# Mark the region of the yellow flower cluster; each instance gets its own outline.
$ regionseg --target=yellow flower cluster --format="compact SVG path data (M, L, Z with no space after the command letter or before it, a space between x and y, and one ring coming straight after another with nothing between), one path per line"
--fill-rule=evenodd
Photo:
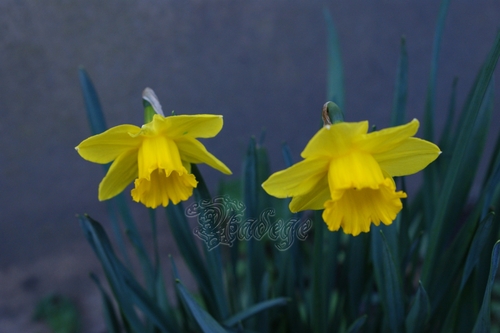
M440 150L435 144L413 137L419 128L419 122L414 120L404 125L368 133L368 121L353 123L343 122L327 124L314 135L300 155L305 159L290 167L271 175L262 185L267 193L279 198L292 197L289 208L293 212L324 209L322 216L331 232L342 228L345 233L355 235L369 231L372 224L391 224L402 208L401 198L406 198L406 193L397 191L393 177L413 174L421 170L438 157ZM204 163L226 174L232 174L228 167L210 153L197 138L210 138L218 134L223 124L222 115L182 115L165 117L161 114L154 114L151 121L141 127L130 125L120 125L85 140L75 148L83 158L92 162L104 164L112 162L108 172L99 185L99 200L109 199L120 193L133 181L135 185L131 192L132 198L148 207L167 206L170 201L176 204L189 198L198 183L191 171L191 163Z

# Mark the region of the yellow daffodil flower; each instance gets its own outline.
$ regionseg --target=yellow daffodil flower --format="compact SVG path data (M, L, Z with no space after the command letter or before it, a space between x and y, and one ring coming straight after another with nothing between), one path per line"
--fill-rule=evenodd
M438 157L440 149L433 143L413 137L418 130L419 122L415 119L407 124L368 133L368 121L353 123L344 122L324 125L308 143L301 155L305 159L290 167L273 174L262 185L266 192L278 198L292 197L289 207L292 212L324 209L322 216L330 231L337 231L341 227L346 234L357 235L361 232L369 232L372 223L378 226L380 222L390 225L402 208L401 198L406 198L406 193L397 191L392 177L413 174L423 169Z
M155 208L160 205L167 206L170 200L175 204L188 199L197 185L197 181L194 175L190 173L191 163L204 163L226 174L231 174L230 169L209 152L197 138L208 138L213 137L221 130L223 123L222 115L180 115L165 117L159 114L154 114L152 121L140 127L132 125L120 125L85 140L75 148L83 158L94 163L106 164L113 161L106 175L99 185L98 197L100 201L109 199L117 195L125 189L133 180L135 187L131 192L134 201L143 203L147 207Z

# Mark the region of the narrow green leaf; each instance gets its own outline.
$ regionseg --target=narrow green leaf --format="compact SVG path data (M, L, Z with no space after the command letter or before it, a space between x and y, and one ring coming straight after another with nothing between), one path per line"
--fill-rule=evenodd
M472 332L475 333L487 333L491 332L491 295L496 276L498 269L500 258L500 241L497 241L494 246L492 252L491 259L491 263L489 276L484 296L482 305L477 319Z
M455 77L452 83L451 93L448 108L448 113L446 119L446 123L444 128L440 139L439 146L443 152L440 156L438 161L442 166L444 159L448 162L451 157L451 153L454 146L455 133L453 131L453 126L455 118L456 108L456 97L458 81L458 77Z
M173 258L170 257L173 269L175 280L175 286L179 296L186 308L193 317L199 326L201 330L205 333L227 333L227 331L207 312L201 307L180 281L179 278L178 271Z
M369 268L368 262L369 260L369 244L370 240L369 235L363 233L357 236L349 238L346 262L347 274L347 292L347 302L349 309L350 319L357 318L359 317L361 309L360 303L362 302L366 280Z
M166 208L167 217L173 237L182 256L186 264L193 275L200 289L200 291L205 300L206 304L213 308L217 307L215 299L211 287L210 282L207 278L209 275L205 262L195 242L194 236L188 222L182 203L175 205L168 205Z
M406 106L408 91L408 55L406 45L406 41L404 37L401 39L400 54L398 68L397 73L395 93L393 102L393 106L391 120L391 126L401 125L405 123L406 111Z
M347 330L347 333L355 333L360 332L360 330L364 325L366 321L368 316L367 315L363 315L357 319L351 324Z
M480 222L476 231L466 259L460 287L462 289L467 281L473 269L476 265L482 252L485 245L492 229L492 223L494 215L493 213L490 213Z
M402 291L403 290L399 267L395 265L391 251L383 233L380 229L380 232L371 232L372 240L372 255L374 266L375 276L382 303L391 332L401 332L404 318L404 303Z
M125 231L128 238L133 247L138 259L140 264L147 284L149 285L153 285L154 277L154 272L153 265L151 262L135 222L132 214L129 208L123 192L118 195L112 199L115 203L116 207L125 227Z
M244 164L243 176L244 178L244 203L246 208L245 213L246 219L256 219L261 215L259 211L260 207L259 197L263 194L259 194L262 190L259 174L259 150L255 142L255 138L251 138L248 148ZM265 253L263 247L263 242L256 240L253 236L246 242L247 250L247 286L250 293L249 304L253 304L259 301L261 294L260 285L265 272Z
M428 260L425 261L422 272L423 276L422 280L426 286L432 283L431 278L431 273L435 267L438 256L439 250L443 243L443 237L446 215L451 204L455 197L455 191L456 187L461 181L458 177L460 168L466 156L464 147L467 147L473 132L472 129L475 123L476 118L489 85L500 54L500 33L498 33L493 47L480 73L472 96L466 108L467 113L464 122L467 126L464 130L460 131L456 144L457 148L449 165L455 166L449 170L446 175L439 198L433 223L433 231L430 235L429 246L427 250L427 256Z
M435 97L436 91L437 71L441 42L450 0L442 0L441 2L434 38L432 55L430 76L427 90L426 103L424 118L424 138L430 141L433 141L434 135L435 107Z
M273 307L286 305L290 300L290 299L283 297L279 297L281 298L277 298L261 302L252 306L241 312L231 317L224 321L224 326L231 327L244 320L248 318L253 316L258 313L266 310Z
M84 68L80 66L79 71L79 78L85 105L90 126L93 135L104 132L107 128L106 122L101 107L99 99L94 86L88 74Z
M340 44L331 14L328 9L324 8L324 14L327 30L327 88L326 99L334 102L339 106L341 110L345 110L344 83L342 60L340 48Z
M216 247L210 250L205 246L203 246L204 253L206 261L206 265L208 273L208 278L211 286L210 291L216 303L214 307L210 309L212 314L214 315L216 319L221 320L229 315L229 307L226 295L226 291L224 285L224 278L222 269L223 267L220 247ZM212 201L208 188L197 166L193 163L191 171L198 181L198 184L194 191L195 199L198 203L203 200ZM214 219L223 218L223 216L214 215ZM199 213L204 214L204 211Z
M132 275L116 256L113 250L110 242L103 228L97 222L87 218L87 230L93 234L93 240L95 247L104 249L98 252L99 259L105 259L106 264L105 268L108 272L107 276L113 276L110 282L115 282L118 295L115 294L121 307L131 308L132 312L134 305L143 312L143 313L152 323L165 332L172 331L173 327L170 327L170 322L166 319L165 315L153 301L146 291L142 288ZM129 319L130 312L126 317Z
M103 304L104 319L106 324L107 332L110 333L120 333L121 331L120 324L117 316L115 312L113 304L109 296L102 286L99 280L95 274L91 273L91 278L95 283L100 291Z
M131 327L133 331L140 332L144 332L145 328L136 313L127 290L124 279L116 266L116 258L105 233L99 223L86 216L79 216L79 220L86 237L100 261L106 275L109 284L122 313L128 323Z
M406 333L414 333L425 332L426 325L428 321L430 314L430 305L428 296L421 282L419 280L419 286L408 314L405 321Z
M328 288L328 278L331 278L327 274L328 268L325 264L325 258L331 253L325 253L324 239L325 239L326 226L322 219L320 211L314 211L314 235L312 259L312 290L311 311L310 311L312 331L317 333L328 332L328 303L330 296L330 291Z

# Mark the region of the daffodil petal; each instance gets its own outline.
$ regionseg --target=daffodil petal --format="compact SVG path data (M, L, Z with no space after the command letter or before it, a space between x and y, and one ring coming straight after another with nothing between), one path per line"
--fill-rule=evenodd
M306 210L320 210L324 208L324 203L330 199L330 192L326 178L325 177L317 183L310 192L304 195L294 196L291 201L289 205L289 210L293 213Z
M228 175L232 174L231 170L222 162L209 152L207 150L203 144L197 140L193 138L187 137L183 138L175 141L179 150L181 158L184 161L195 164L204 163L217 170L223 173Z
M399 176L410 175L422 170L439 156L440 150L438 146L428 141L416 138L408 138L394 148L385 152L373 155L382 169L392 177Z
M136 178L138 173L137 164L137 150L130 150L117 157L110 167L106 175L101 182L99 186L98 199L101 201L109 199L119 194Z
M363 135L358 139L354 141L355 146L361 150L370 153L380 153L395 148L404 140L416 134L419 127L419 123L417 119L413 119L412 121L404 125L397 126L376 131Z
M341 227L346 234L351 234L355 236L362 232L369 232L372 223L378 226L381 222L389 226L393 222L399 212L402 208L401 198L405 198L407 194L401 191L396 192L393 184L390 179L386 179L377 190L367 188L359 190L351 189L345 190L342 196L336 201L330 200L325 203L325 209L322 216L330 231L337 231Z
M139 127L132 125L119 125L99 134L90 137L83 141L75 148L80 155L87 160L96 163L105 164L110 162L117 158L121 154L128 150L132 150L140 145L141 139L133 136L140 131Z
M310 158L297 163L286 169L273 174L261 185L267 193L278 198L284 198L292 196L307 195L322 178L326 178L328 168L329 160L322 158Z
M152 133L164 135L174 139L186 136L194 138L211 138L218 134L222 128L223 124L223 117L219 115L202 114L196 115L176 115L165 117L156 114L151 122L143 126L143 134L148 136L148 133Z
M343 155L351 149L351 142L354 137L366 134L368 127L368 121L361 121L363 122L351 123L343 122L325 126L316 133L306 146L301 155L304 159L313 156L336 156Z

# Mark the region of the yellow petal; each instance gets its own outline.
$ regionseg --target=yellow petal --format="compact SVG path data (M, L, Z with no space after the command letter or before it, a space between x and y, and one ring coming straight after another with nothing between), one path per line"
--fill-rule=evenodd
M171 201L175 204L188 199L192 194L193 188L197 186L197 182L194 175L185 173L180 175L176 170L167 177L164 170L156 169L150 175L150 179L142 178L135 179L135 188L130 192L134 201L143 203L146 207L155 208L161 205L165 207Z
M120 155L116 158L110 167L106 175L101 182L99 186L98 199L101 201L109 199L121 193L137 176L138 172L137 163L137 150L131 150Z
M289 205L290 211L294 213L305 210L320 210L324 208L324 203L330 199L330 191L328 185L327 178L323 177L311 190L310 192L304 195L294 196L291 201Z
M201 115L179 115L164 117L156 114L151 122L143 126L143 135L164 135L173 138L179 138L185 136L196 138L208 138L213 137L219 133L223 125L223 119L221 115L199 114Z
M278 198L284 198L292 196L303 195L308 194L321 179L326 177L328 168L329 160L324 158L310 158L299 162L284 170L272 174L262 185L262 186L267 193Z
M187 137L183 138L175 141L179 150L181 158L184 161L195 164L204 163L221 172L228 175L232 174L229 168L222 162L209 152L208 152L203 144L197 140L193 138Z
M419 123L417 119L413 119L412 121L404 125L389 128L378 131L375 131L364 135L358 138L355 142L356 147L366 152L373 153L380 153L392 149L398 145L404 140L416 134L419 127Z
M336 156L343 155L351 149L353 140L357 137L367 133L368 127L368 121L361 121L363 122L353 123L343 122L325 126L316 133L306 146L301 155L304 158L321 155L322 156Z
M402 208L401 198L405 198L406 194L402 191L396 192L393 184L390 179L386 179L377 190L369 189L363 189L359 190L351 189L345 190L342 196L336 201L331 200L325 203L325 209L322 216L330 231L337 231L341 227L346 234L351 234L355 236L362 232L369 232L372 223L378 226L381 222L387 225L391 224L399 212Z
M437 158L440 153L439 147L432 143L418 138L408 138L389 151L373 155L379 164L381 168L391 176L401 176L413 174L423 169Z
M138 152L138 168L139 178L144 178L150 181L150 174L157 169L164 169L168 177L173 170L177 171L181 173L188 173L183 166L177 146L172 139L160 136L154 136L152 137L144 137Z
M76 149L83 158L94 163L106 164L112 161L124 152L138 147L142 139L132 136L135 135L140 131L139 127L132 125L119 125L108 130L100 134L90 137L79 144Z
M328 175L328 180L331 192L341 189L358 188L356 189L367 188L377 189L380 183L384 182L384 177L382 171L377 162L370 154L353 150L352 152L343 156L337 158L333 158L330 164Z

